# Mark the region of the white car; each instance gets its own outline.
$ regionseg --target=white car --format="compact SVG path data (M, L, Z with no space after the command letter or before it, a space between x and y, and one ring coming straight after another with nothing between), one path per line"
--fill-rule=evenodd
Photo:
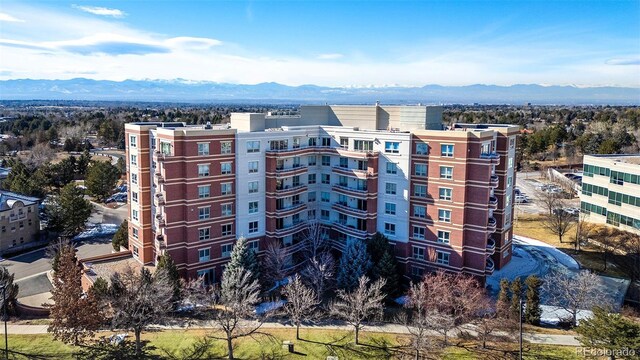
M515 198L515 202L518 203L527 203L529 202L529 198L525 195L516 195Z

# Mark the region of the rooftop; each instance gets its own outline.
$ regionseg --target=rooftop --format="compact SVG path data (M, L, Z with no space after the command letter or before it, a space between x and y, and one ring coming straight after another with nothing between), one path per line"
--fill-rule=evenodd
M109 254L106 256L100 256L92 258L82 259L80 260L85 270L85 275L87 276L94 282L100 277L110 282L111 275L117 272L121 272L128 268L132 268L138 271L144 266L139 262L128 252L119 253Z
M26 206L38 204L40 200L39 198L31 197L11 192L0 190L0 211L6 211L11 210L16 202L22 202Z
M615 162L621 162L634 165L640 165L640 154L595 154L593 155L586 155L592 157L611 160Z

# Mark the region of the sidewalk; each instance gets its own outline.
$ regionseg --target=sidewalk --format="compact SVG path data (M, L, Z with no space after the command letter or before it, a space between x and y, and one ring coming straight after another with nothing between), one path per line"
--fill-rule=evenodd
M558 335L530 333L523 333L523 339L529 343L538 344L566 346L579 346L580 344L574 336L570 335ZM47 333L47 325L14 325L8 324L8 333L18 335L43 334ZM380 332L400 334L408 334L408 330L404 326L395 324L381 324L383 325L366 326L363 332ZM307 329L316 329L345 330L349 331L353 329L351 326L341 325L325 325L309 326L305 325L300 328ZM152 327L157 329L172 330L201 329L212 328L208 326L159 326ZM261 327L265 329L292 328L292 326L280 323L268 322ZM4 327L0 325L0 334L4 334ZM464 330L475 333L471 328L464 328Z

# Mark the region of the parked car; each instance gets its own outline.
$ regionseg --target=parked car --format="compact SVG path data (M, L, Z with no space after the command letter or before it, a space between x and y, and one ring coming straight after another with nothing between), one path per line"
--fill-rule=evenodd
M516 195L515 198L515 202L518 203L527 203L529 202L529 198L525 195Z
M118 202L127 202L127 197L128 197L127 193L118 193L111 196L105 200L105 203Z
M573 207L572 208L568 208L564 209L565 212L573 216L578 216L580 212L580 209Z

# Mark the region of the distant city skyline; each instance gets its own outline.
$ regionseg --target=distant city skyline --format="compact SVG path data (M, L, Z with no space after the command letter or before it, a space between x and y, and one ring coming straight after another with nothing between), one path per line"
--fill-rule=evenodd
M640 1L422 1L371 2L293 1L204 2L152 1L8 1L0 3L0 79L68 79L80 77L101 80L152 79L182 79L243 84L274 82L290 85L314 84L324 86L399 86L492 84L501 85L523 84L640 87Z

